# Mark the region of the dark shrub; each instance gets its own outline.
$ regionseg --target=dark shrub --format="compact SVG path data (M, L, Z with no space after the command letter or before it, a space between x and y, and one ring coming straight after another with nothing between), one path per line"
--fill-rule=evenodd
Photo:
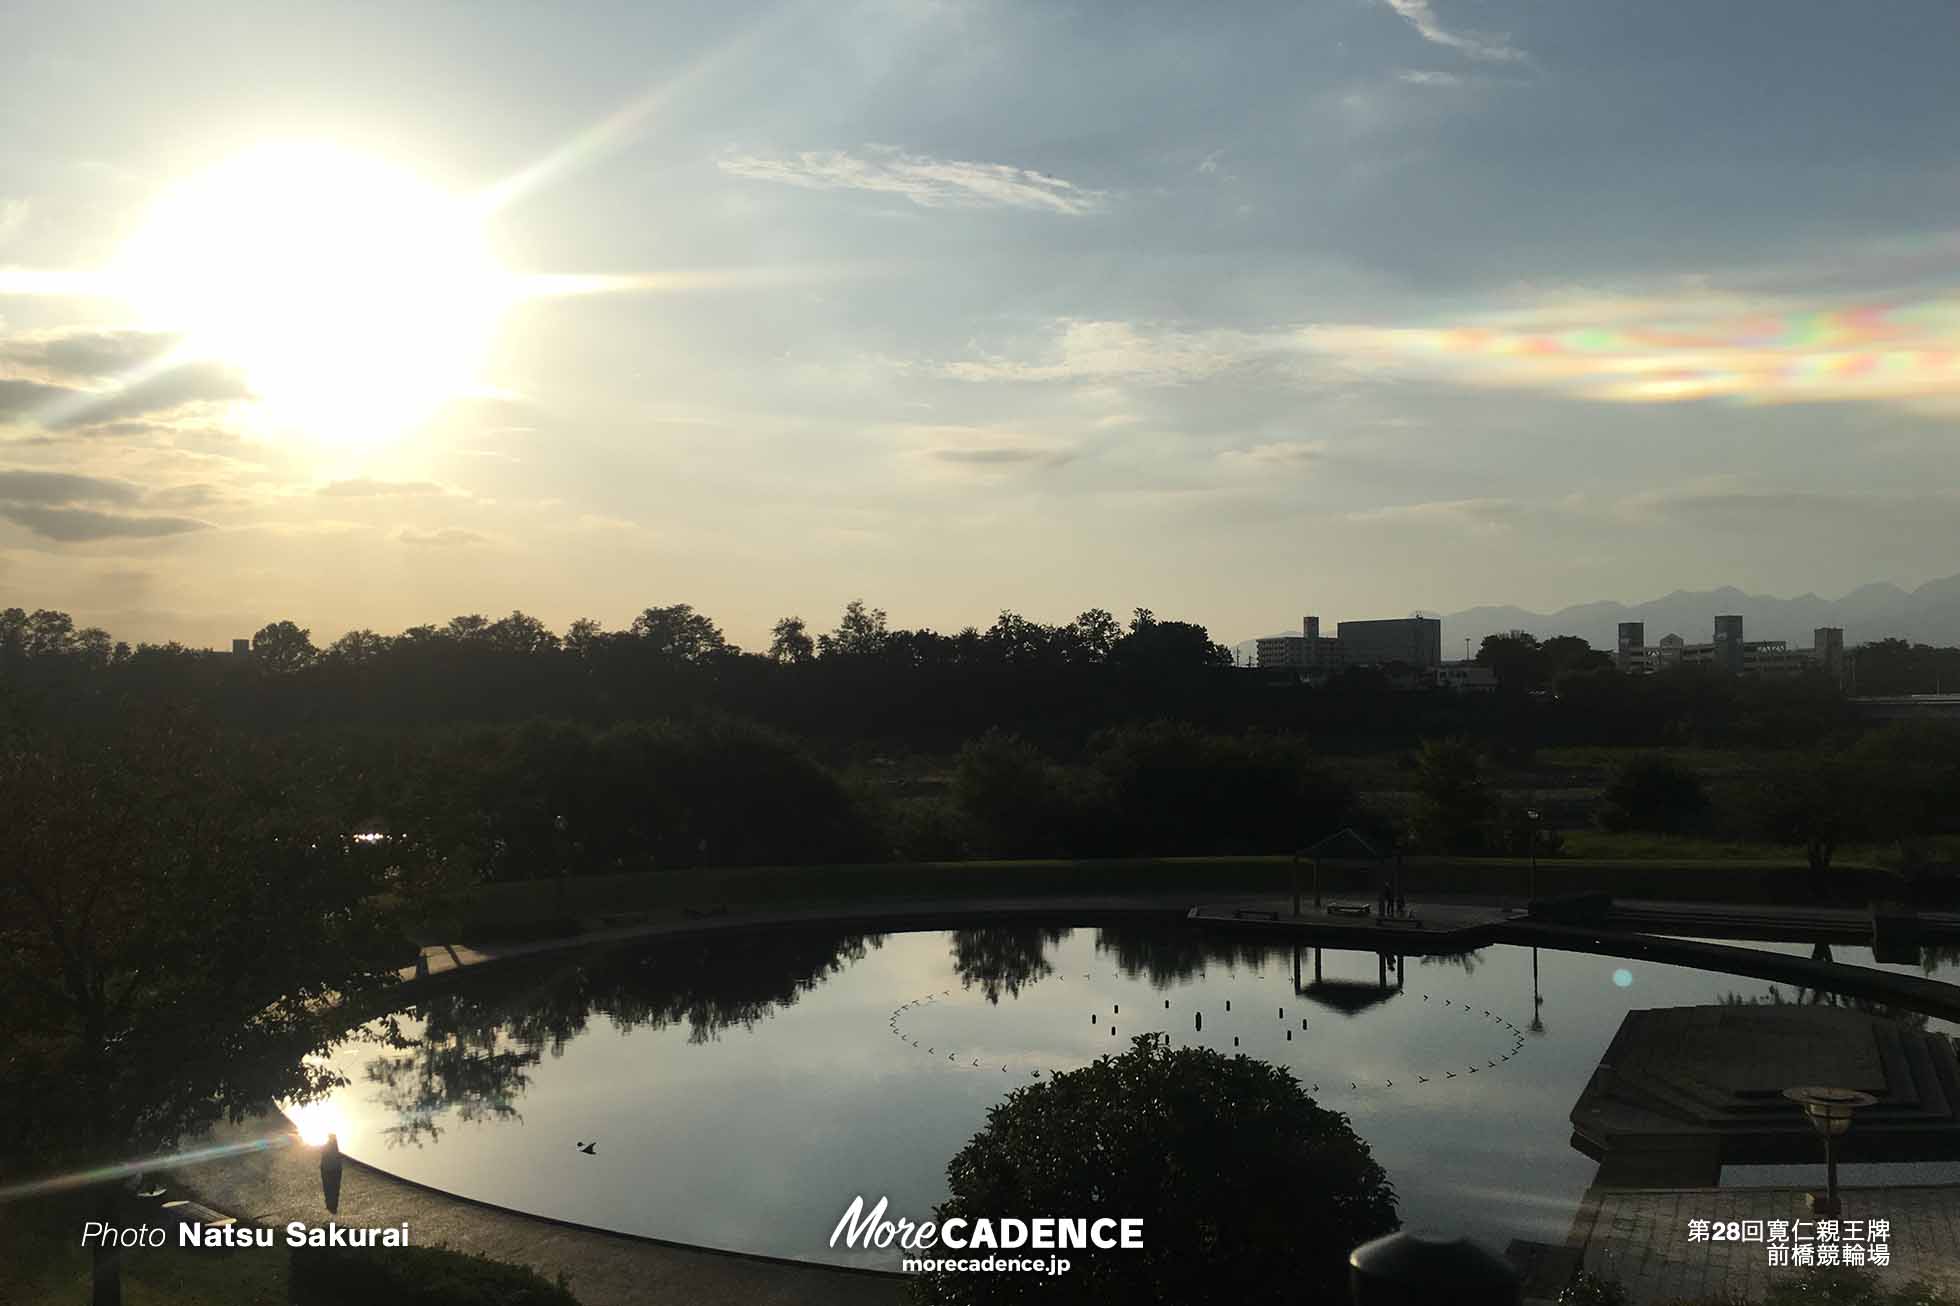
M290 1299L294 1306L504 1306L577 1306L577 1300L563 1284L548 1281L529 1268L435 1246L378 1249L294 1248L291 1255Z
M1069 1252L1072 1268L1066 1275L946 1273L919 1277L914 1290L925 1303L1257 1303L1346 1301L1347 1255L1355 1245L1398 1228L1392 1185L1344 1115L1318 1107L1287 1070L1258 1061L1196 1048L1171 1049L1162 1035L1144 1035L1125 1053L1017 1090L989 1112L987 1125L948 1165L952 1198L936 1209L935 1220L1053 1216L1142 1220L1142 1249Z
M1092 744L1092 763L1112 786L1118 817L1119 842L1108 851L1150 856L1257 854L1289 852L1350 822L1356 802L1349 784L1315 764L1302 740L1265 735L1209 735L1182 723L1156 723L1102 733Z
M1677 834L1700 828L1709 814L1710 802L1705 786L1697 773L1665 754L1651 754L1634 757L1622 764L1604 792L1600 820L1605 829L1617 831L1646 831Z
M1108 852L1114 812L1107 786L1096 772L1057 764L1016 736L993 729L961 749L955 772L952 795L971 824L976 853L990 857L1090 856Z

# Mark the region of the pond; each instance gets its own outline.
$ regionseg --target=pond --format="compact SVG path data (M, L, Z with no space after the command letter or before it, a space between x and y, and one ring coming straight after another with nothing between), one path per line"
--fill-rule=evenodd
M854 1196L889 1197L894 1214L924 1219L946 1194L944 1167L1007 1092L1126 1047L1132 1035L1162 1030L1175 1044L1242 1053L1288 1067L1323 1105L1346 1113L1393 1180L1405 1224L1469 1233L1500 1249L1513 1237L1561 1242L1596 1164L1571 1146L1570 1110L1628 1009L1773 998L1766 982L1646 962L1504 946L1451 957L1385 959L1371 953L1299 950L1300 992L1293 944L1223 937L1169 924L1087 928L1009 926L877 936L815 932L730 934L658 940L630 950L503 964L358 1032L330 1056L350 1084L302 1114L309 1129L331 1119L347 1155L417 1183L522 1211L620 1232L782 1257L886 1265L892 1257L830 1250L829 1233ZM1952 963L1934 960L1931 973L1950 979Z

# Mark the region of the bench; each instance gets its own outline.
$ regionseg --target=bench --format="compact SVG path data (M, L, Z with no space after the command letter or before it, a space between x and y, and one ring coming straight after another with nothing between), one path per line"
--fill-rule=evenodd
M1280 913L1275 910L1243 909L1235 909L1234 918L1241 919L1253 918L1274 921L1279 921Z
M1328 915L1355 917L1367 917L1373 914L1373 906L1354 904L1328 904L1325 909Z

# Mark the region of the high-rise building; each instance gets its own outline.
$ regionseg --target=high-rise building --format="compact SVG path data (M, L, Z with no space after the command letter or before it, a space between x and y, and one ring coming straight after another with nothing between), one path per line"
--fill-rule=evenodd
M1845 671L1844 632L1842 628L1822 627L1814 629L1812 653L1820 668L1835 681L1842 683Z
M1646 669L1646 654L1643 622L1628 621L1618 623L1615 662L1618 669L1623 672Z
M1744 668L1744 640L1743 619L1741 615L1716 615L1714 619L1713 638L1715 661L1718 666L1732 674L1740 674Z
M1437 618L1419 616L1397 619L1345 622L1338 624L1338 637L1344 661L1349 665L1404 663L1419 670L1433 669L1441 665L1441 621Z

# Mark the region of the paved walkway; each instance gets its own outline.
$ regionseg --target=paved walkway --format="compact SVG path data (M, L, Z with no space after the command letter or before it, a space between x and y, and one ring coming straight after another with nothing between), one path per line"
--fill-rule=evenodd
M1802 1271L1769 1265L1768 1221L1790 1221L1802 1237L1815 1238L1815 1218L1806 1207L1806 1190L1786 1188L1590 1189L1573 1226L1569 1246L1582 1247L1586 1269L1618 1279L1626 1288L1634 1306L1654 1306L1677 1298L1720 1297L1733 1292L1758 1301L1771 1285ZM1842 1221L1890 1221L1889 1265L1874 1268L1889 1287L1924 1278L1951 1293L1960 1292L1960 1186L1842 1189ZM1765 1227L1755 1242L1690 1241L1689 1220L1719 1222L1761 1221ZM1793 1222L1808 1222L1798 1231Z
M285 1143L291 1136L282 1117L269 1120L214 1130L214 1145L274 1137L280 1143L228 1159L200 1164L172 1175L166 1183L173 1198L187 1190L206 1207L264 1226L278 1227L296 1219L317 1225L331 1218L348 1226L383 1227L407 1223L414 1245L438 1245L531 1266L549 1279L564 1271L583 1306L891 1306L909 1300L905 1278L718 1252L592 1231L469 1202L405 1182L351 1161L344 1163L338 1211L330 1218L324 1207L317 1151Z

